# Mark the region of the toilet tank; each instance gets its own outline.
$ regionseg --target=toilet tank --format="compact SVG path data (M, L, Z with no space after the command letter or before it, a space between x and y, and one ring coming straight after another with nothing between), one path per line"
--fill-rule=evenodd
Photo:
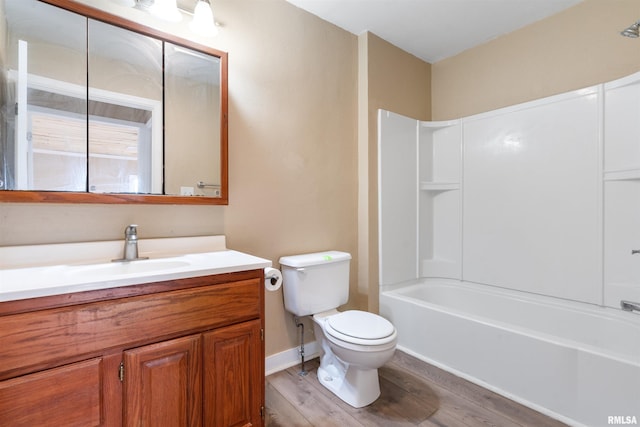
M283 289L285 309L298 316L310 315L336 308L348 302L349 290L349 266L351 257L349 253L334 251L322 252L282 257L279 261L283 277Z

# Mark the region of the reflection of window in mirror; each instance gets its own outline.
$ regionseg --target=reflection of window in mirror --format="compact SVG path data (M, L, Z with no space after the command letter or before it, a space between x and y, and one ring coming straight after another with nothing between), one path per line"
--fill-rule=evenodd
M87 127L84 88L66 83L36 76L29 76L30 86L27 90L27 151L20 169L26 171L27 188L47 191L86 191L86 153ZM91 180L89 190L93 192L116 193L152 193L151 134L149 128L154 112L160 109L159 102L140 98L128 99L128 103L143 106L139 108L123 106L123 95L104 91L92 90L93 99L88 103L90 152L89 157L89 167Z
M152 193L151 156L151 147L152 141L149 124L153 119L153 109L132 108L106 102L89 101L89 130L91 149L89 156L89 164L90 182L89 191L101 193Z
M86 165L86 121L84 117L78 117L72 113L61 110L50 110L35 107L29 109L29 133L31 137L31 156L34 167L29 167L31 187L43 190L56 191L85 191L86 179L84 172ZM138 145L148 144L143 125L96 116L90 116L92 136L95 146L89 161L93 179L98 183L106 182L102 188L91 188L91 191L134 193L149 185L149 178L141 176L147 165L139 166ZM110 173L111 169L121 171L122 179L114 180ZM70 182L58 182L58 178L66 175L72 178ZM111 163L118 167L108 167Z
M91 114L96 103L92 102L89 106L90 114L89 118L92 146L92 151L89 157L89 167L92 179L90 188L91 192L147 193L151 191L151 169L149 152L151 143L150 133L146 124L151 119L151 112L146 110L137 110L143 121L120 120L113 118L119 110L127 109L127 107L108 105L113 110L111 116ZM85 191L86 183L86 119L68 111L36 107L30 104L28 110L28 133L30 140L30 149L27 164L29 187L49 191ZM66 180L58 183L60 176L67 176Z
M29 150L25 167L28 175L29 188L51 191L84 191L86 186L86 119L68 111L37 107L30 104L28 110L28 128Z
M111 25L89 19L88 24L89 133L89 191L97 193L128 193L163 194L163 150L162 131L163 115L162 42L158 40Z

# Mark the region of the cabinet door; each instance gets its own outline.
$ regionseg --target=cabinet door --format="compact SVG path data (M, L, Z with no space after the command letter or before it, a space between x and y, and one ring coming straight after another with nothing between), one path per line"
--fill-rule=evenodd
M261 409L263 405L264 385L262 342L260 334L261 324L259 319L223 328L204 334L204 351L203 355L204 365L204 426L226 427L237 426L262 426Z
M68 365L0 382L0 426L56 426L65 427L74 426L83 427L104 425L103 419L104 405L102 389L103 363L101 357Z
M124 426L131 426L186 427L202 425L202 380L201 357L201 335L196 335L171 340L126 351L124 355Z

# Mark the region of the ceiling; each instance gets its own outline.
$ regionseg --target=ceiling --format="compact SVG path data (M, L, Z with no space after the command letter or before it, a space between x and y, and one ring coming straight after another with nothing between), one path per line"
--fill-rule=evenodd
M286 0L289 2L356 35L369 31L398 47L429 63L433 63L518 29L575 5L583 0Z

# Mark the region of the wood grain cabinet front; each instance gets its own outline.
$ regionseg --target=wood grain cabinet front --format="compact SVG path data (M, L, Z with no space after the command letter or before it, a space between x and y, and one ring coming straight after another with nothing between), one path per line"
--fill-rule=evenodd
M176 339L146 346L124 352L122 375L124 386L124 427L151 426L175 426L194 427L202 425L202 379L201 336L195 335Z
M135 286L119 290L111 297L84 295L80 304L69 304L58 298L51 301L33 301L37 309L30 311L23 304L0 303L0 416L0 427L43 426L69 427L76 426L136 426L181 427L204 426L262 426L264 401L264 300L263 273L262 269L243 272Z
M67 426L90 427L103 425L103 388L102 379L104 375L102 358L95 358L7 380L0 382L0 426Z
M220 329L204 334L204 427L245 427L262 425L264 378L261 339L261 326L258 319Z

